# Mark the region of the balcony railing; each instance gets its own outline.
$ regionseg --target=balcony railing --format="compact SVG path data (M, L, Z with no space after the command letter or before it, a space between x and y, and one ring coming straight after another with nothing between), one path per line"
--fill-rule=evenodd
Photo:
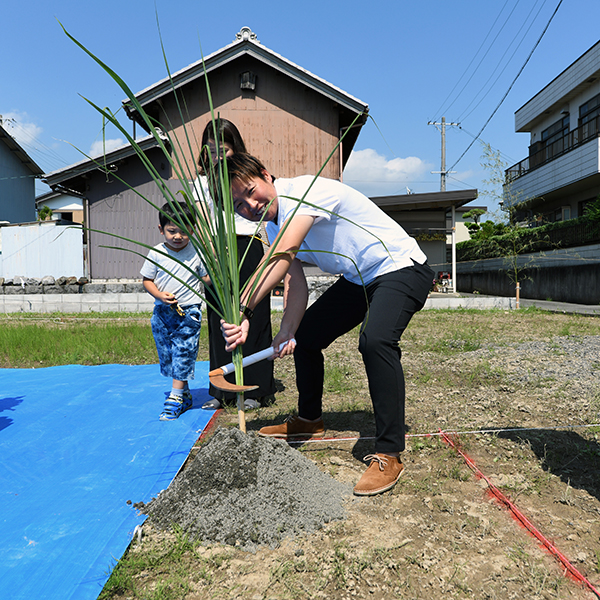
M562 137L547 145L511 167L505 171L506 179L506 184L530 172L585 143L594 138L600 137L600 115L571 131Z

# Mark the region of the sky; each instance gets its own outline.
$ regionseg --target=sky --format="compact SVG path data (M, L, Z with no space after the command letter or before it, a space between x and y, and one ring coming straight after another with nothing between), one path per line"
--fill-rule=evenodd
M514 131L514 112L600 39L596 25L600 20L600 1L590 0L382 0L373 4L355 0L306 0L301 3L286 3L267 0L215 2L180 0L106 0L97 4L70 0L30 0L3 7L3 32L0 38L1 73L0 108L4 126L46 173L67 167L102 148L102 119L84 98L117 112L124 97L120 89L64 32L60 25L118 73L136 93L167 76L160 39L171 70L176 71L231 43L242 27L249 26L262 44L369 105L370 118L362 130L344 172L344 182L371 196L440 191L441 133L438 123L446 118L446 148L447 190L478 188L480 196L473 204L488 207L490 216L498 211L493 186L487 182L494 173L482 166L484 144L489 144L507 168L526 157L530 135ZM117 130L106 130L107 148L124 143ZM36 194L48 191L46 184L36 182Z

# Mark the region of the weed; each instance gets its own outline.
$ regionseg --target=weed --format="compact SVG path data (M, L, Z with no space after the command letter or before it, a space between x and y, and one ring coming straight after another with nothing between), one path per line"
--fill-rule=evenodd
M347 582L345 561L346 562L345 544L337 544L334 549L334 553L332 561L333 565L334 584L337 589L342 589L346 587Z

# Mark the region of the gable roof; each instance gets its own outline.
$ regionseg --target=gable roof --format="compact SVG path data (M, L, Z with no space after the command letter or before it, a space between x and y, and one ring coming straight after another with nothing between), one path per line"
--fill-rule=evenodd
M364 124L368 110L368 105L337 87L285 58L260 43L249 27L243 27L232 43L200 60L193 63L181 70L134 95L144 108L183 86L212 72L226 64L246 55L252 57L334 101L351 114L352 118L347 117L341 125L348 127L358 114L364 113L363 117L356 125L360 127ZM131 105L129 100L124 100L123 104L129 117L145 128L145 124L140 118L138 113ZM356 139L358 131L355 135L348 134L348 138Z
M62 169L54 171L43 176L43 181L49 185L53 190L62 190L62 184L67 181L95 170L102 170L102 164L108 164L115 163L131 156L136 155L136 150L128 143L113 150L107 153L88 158ZM135 141L144 152L160 145L154 137L150 135ZM65 193L75 193L71 190L65 190Z
M33 175L42 175L43 171L12 136L0 125L0 142L3 142L19 161L30 170Z

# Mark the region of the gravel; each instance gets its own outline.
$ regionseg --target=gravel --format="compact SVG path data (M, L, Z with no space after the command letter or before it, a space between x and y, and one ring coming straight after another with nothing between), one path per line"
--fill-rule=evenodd
M178 525L193 541L226 543L251 551L262 545L275 548L284 538L315 531L330 521L345 519L344 500L351 495L351 487L336 481L318 469L316 465L283 441L260 437L253 433L245 434L234 428L219 430L200 450L192 462L176 478L170 486L147 504L141 503L133 505L141 512L150 516L149 522L158 529L168 530Z
M483 355L491 350L496 357L496 363L501 365L515 384L534 384L539 381L554 382L558 386L567 386L576 390L578 395L588 395L593 396L597 393L600 380L600 336L556 336L550 341L530 341L504 347L495 346L478 350L474 354Z

